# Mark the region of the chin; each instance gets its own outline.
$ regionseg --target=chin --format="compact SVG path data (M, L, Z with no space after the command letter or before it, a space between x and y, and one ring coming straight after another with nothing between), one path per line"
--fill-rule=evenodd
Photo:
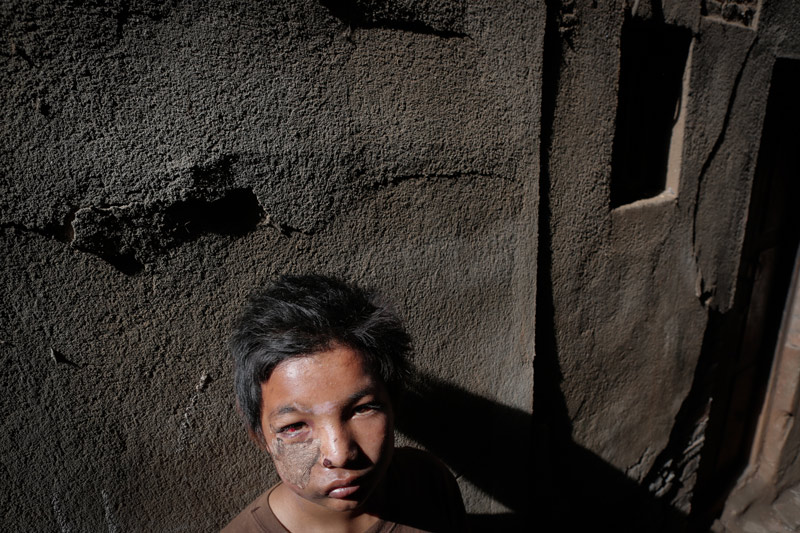
M363 507L364 502L360 501L352 500L345 500L337 499L327 498L323 505L327 508L336 511L342 512L346 512L355 511Z
M364 508L372 495L375 487L371 487L365 491L363 488L357 492L345 498L337 498L326 495L317 500L317 503L331 510L345 512L355 511Z

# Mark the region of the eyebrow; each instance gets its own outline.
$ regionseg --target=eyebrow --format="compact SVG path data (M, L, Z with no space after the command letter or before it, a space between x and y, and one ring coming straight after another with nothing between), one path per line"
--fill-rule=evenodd
M305 411L307 410L299 408L295 405L291 404L287 404L273 410L270 414L270 418L299 411Z
M286 404L274 409L269 415L270 420L275 417L296 412L310 412L313 410L294 404ZM344 403L349 404L354 403L366 396L373 394L373 395L377 395L374 385L370 385L348 396Z
M370 385L348 396L347 400L349 404L350 403L356 402L366 396L371 395L369 394L377 395L376 389L374 385Z

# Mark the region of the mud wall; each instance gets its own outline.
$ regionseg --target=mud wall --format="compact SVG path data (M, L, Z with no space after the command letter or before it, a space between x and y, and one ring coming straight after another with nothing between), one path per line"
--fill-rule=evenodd
M720 319L733 311L737 281L746 274L739 271L749 203L774 58L797 54L798 9L790 2L650 2L605 3L576 1L551 4L546 43L543 131L539 295L535 384L537 428L549 441L553 464L543 470L558 488L547 495L560 525L591 529L602 523L621 530L672 531L684 528L692 506L713 396L707 381L716 377L711 360L698 365L710 338L709 316ZM585 512L578 517L568 511L575 501L585 502ZM663 105L667 118L659 123L658 108ZM546 117L552 101L552 119Z
M235 412L225 342L235 309L250 290L283 272L324 272L376 286L398 303L416 340L417 362L424 380L399 422L400 440L431 448L455 470L476 530L512 530L533 524L586 531L606 524L619 530L652 531L684 525L692 504L710 416L709 362L703 359L713 322L734 312L753 176L775 58L800 56L797 3L714 0L513 2L466 1L144 2L113 2L7 2L3 7L1 209L3 247L0 318L4 389L0 441L10 530L215 531L276 479L268 458L249 443Z
M234 408L226 341L232 318L247 292L281 272L325 272L377 287L397 303L416 341L418 367L431 383L447 383L462 401L480 402L487 418L499 411L529 420L532 404L532 330L534 302L541 39L545 10L525 3L499 12L482 2L121 2L8 2L3 5L2 104L2 340L3 379L2 424L4 526L17 531L215 531L276 480L269 459L249 442ZM471 514L511 514L520 499L492 489L514 473L483 471L451 452L473 441L474 430L460 425L451 432L420 432L410 419L401 438L438 450L457 472ZM466 445L468 454L502 453L496 440Z

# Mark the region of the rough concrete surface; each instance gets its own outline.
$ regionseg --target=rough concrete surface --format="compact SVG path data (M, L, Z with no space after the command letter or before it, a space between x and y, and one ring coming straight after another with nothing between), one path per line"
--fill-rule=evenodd
M416 341L417 363L424 374L455 387L464 398L515 414L523 443L532 406L532 332L535 285L514 286L520 268L535 270L540 74L544 7L523 3L497 12L489 2L121 2L7 2L3 4L1 184L3 398L2 403L3 529L22 531L215 531L276 479L268 458L248 441L234 408L226 341L232 317L248 291L282 272L325 272L377 287L398 303ZM521 512L519 501L493 486L521 486L513 470L486 472L446 454L474 437L475 430L461 425L455 433L416 434L410 424L405 438L436 450L455 468L472 514ZM497 440L474 447L474 453L502 453Z

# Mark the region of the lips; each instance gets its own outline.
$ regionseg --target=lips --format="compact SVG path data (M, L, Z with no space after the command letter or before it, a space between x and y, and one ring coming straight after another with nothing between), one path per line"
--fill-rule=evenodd
M361 482L360 478L355 477L334 482L326 489L326 495L331 498L338 499L345 499L357 492L361 487Z
M331 490L328 494L328 498L341 499L346 499L352 495L360 489L360 486L356 485L352 485L350 486L341 487Z

